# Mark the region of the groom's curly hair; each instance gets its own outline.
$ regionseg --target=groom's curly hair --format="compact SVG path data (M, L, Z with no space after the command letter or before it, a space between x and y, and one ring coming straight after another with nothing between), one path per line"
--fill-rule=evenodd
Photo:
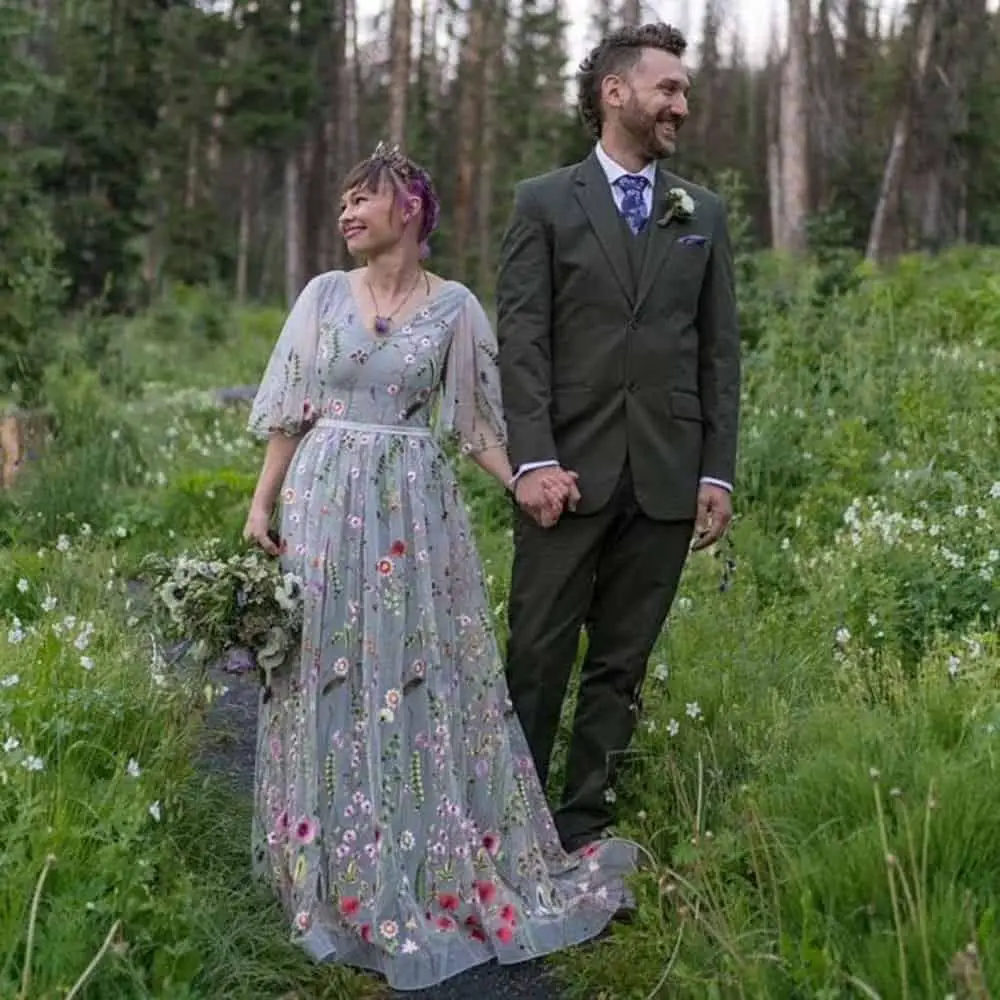
M580 64L577 74L577 104L580 115L595 139L600 137L602 128L601 89L603 81L607 76L626 73L637 64L644 48L660 49L678 57L683 56L687 48L687 40L681 31L667 23L658 22L635 26L622 27L605 36Z

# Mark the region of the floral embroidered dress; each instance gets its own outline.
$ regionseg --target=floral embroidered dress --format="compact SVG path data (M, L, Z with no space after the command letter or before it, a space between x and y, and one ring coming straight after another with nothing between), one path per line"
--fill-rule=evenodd
M314 278L298 298L283 328L252 409L249 428L259 435L305 433L288 470L280 499L285 566L304 580L306 605L300 662L285 668L261 702L255 786L254 864L280 895L297 939L313 957L377 970L397 989L423 989L491 958L514 963L579 943L603 931L620 900L621 871L603 849L573 865L563 853L519 724L511 709L471 528L439 437L455 434L466 453L504 443L494 334L480 304L462 284L446 281L418 313L388 336L377 337L365 329L346 273L332 272Z

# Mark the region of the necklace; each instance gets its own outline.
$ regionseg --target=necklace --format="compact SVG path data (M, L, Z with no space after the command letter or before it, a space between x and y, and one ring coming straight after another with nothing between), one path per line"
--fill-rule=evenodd
M373 287L366 277L366 283L375 309L374 330L377 335L384 336L390 332L392 325L392 320L404 305L410 300L420 281L422 276L425 281L427 294L429 294L429 280L426 273L423 269L419 269L413 284L405 297L401 300L393 311L387 315L381 315Z

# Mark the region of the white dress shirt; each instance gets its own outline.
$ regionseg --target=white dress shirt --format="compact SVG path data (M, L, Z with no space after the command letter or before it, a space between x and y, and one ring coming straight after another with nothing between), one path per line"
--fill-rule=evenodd
M616 206L620 212L625 194L617 183L619 178L631 173L610 157L598 141L595 148L595 155L609 183ZM651 162L635 175L644 177L649 181L643 192L647 218L651 217L652 211L657 164ZM559 465L558 460L549 460L526 463L516 470L514 480L534 469ZM732 493L733 487L728 482L710 477L702 477L701 482L717 486Z

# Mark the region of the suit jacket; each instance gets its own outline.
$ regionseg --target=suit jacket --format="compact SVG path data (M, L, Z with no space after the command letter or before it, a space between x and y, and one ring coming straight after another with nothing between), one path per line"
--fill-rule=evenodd
M698 484L701 476L734 482L740 393L740 350L731 253L724 206L717 196L658 167L646 246L637 275L630 263L636 252L625 242L633 238L620 218L606 175L593 153L582 162L520 183L502 246L497 291L501 383L513 467L554 459L578 474L582 498L578 514L596 513L610 500L628 458L638 503L647 515L658 520L688 519L696 513ZM682 187L696 203L691 219L658 226L668 189Z

